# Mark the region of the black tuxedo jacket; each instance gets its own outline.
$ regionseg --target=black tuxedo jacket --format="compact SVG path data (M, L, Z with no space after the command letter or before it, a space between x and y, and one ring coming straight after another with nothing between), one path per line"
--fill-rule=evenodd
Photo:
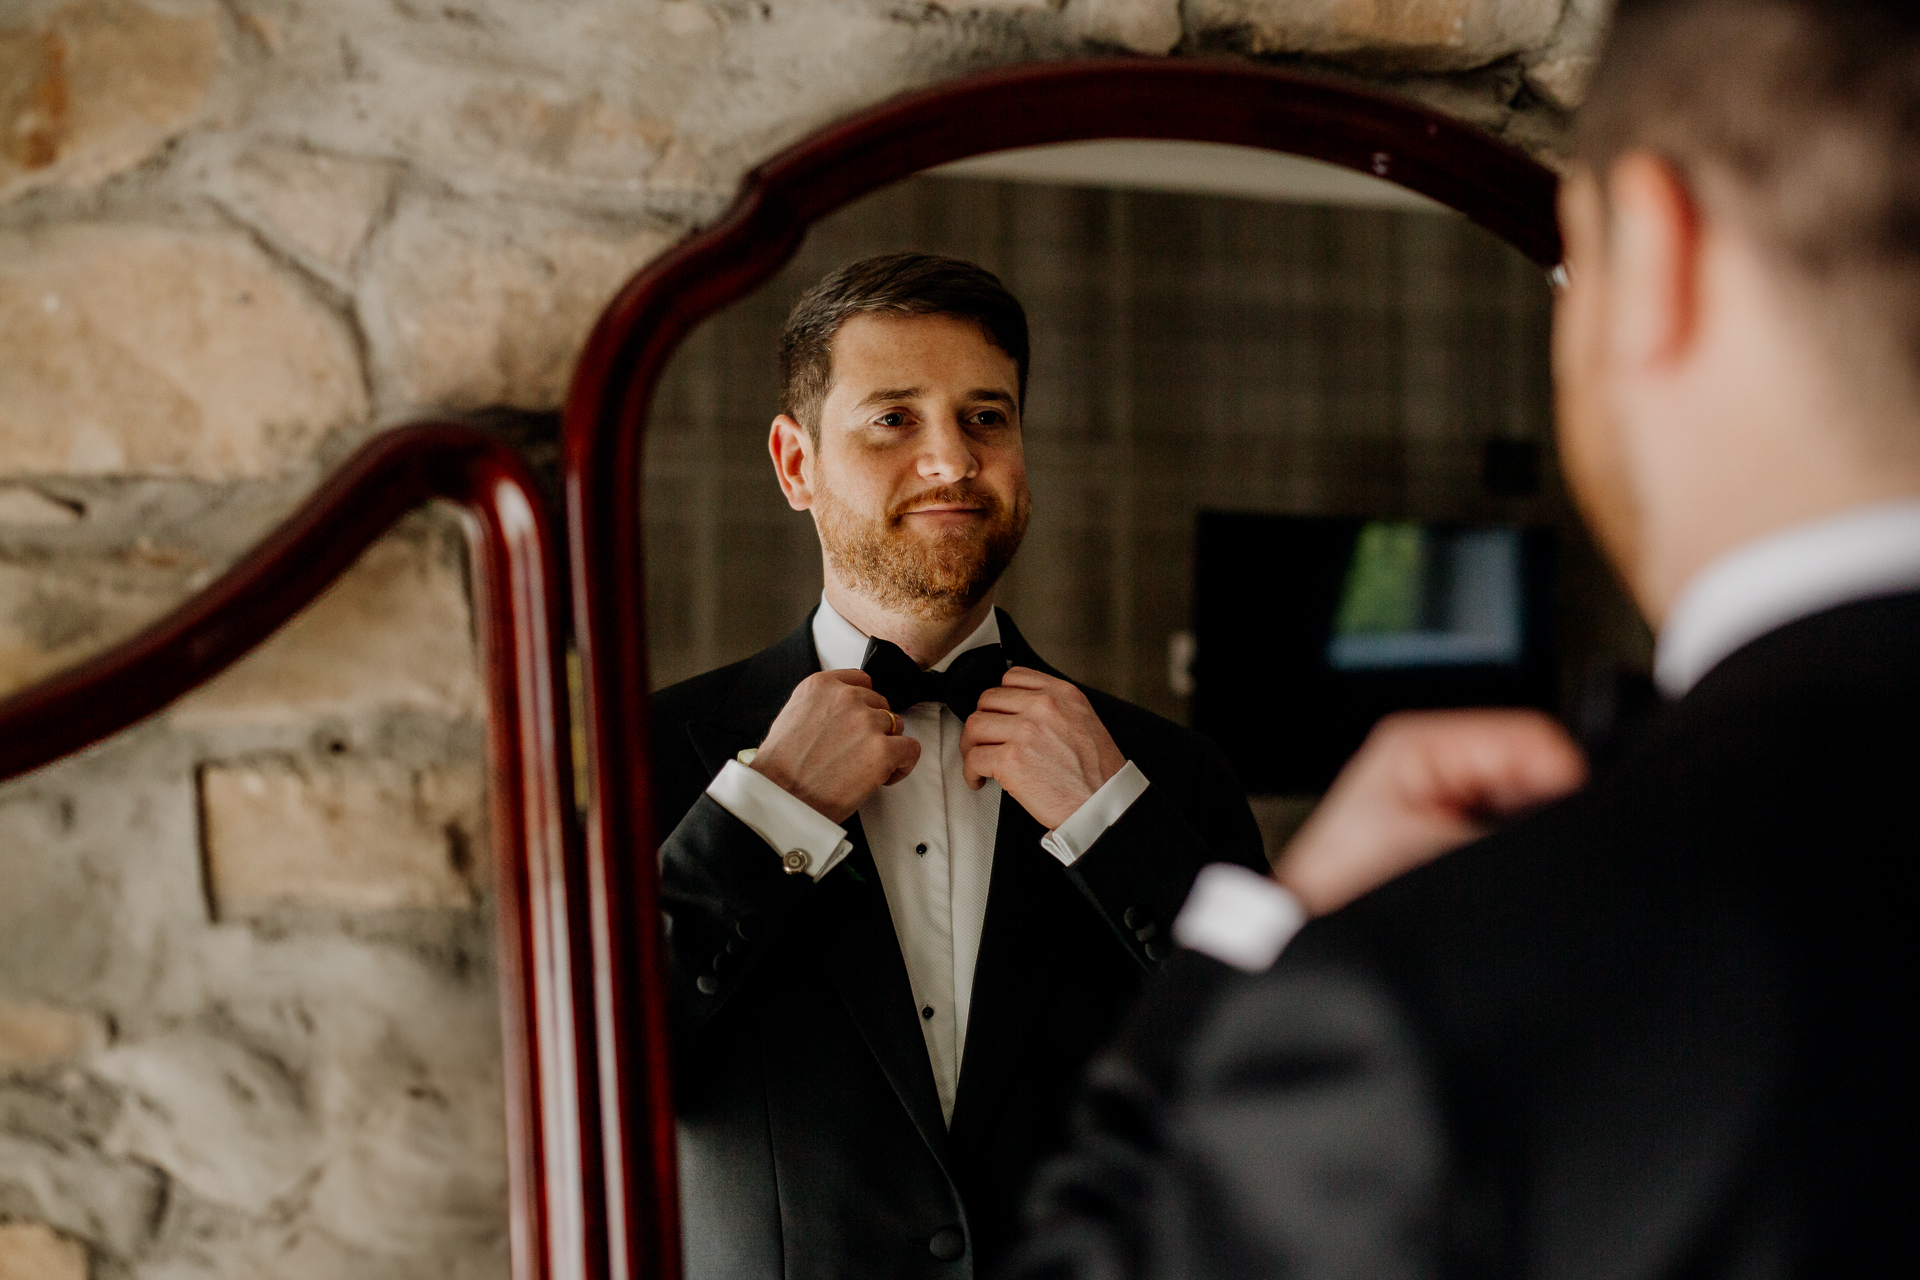
M1036 1230L1010 1273L1025 1277L1547 1277L1585 1280L1888 1275L1881 1258L1912 1258L1910 1185L1916 1148L1916 859L1920 859L1920 594L1849 605L1773 632L1722 662L1586 792L1415 873L1306 928L1272 971L1252 977L1182 952L1112 1050L1096 1058L1073 1152L1041 1173L1031 1208Z
M1195 734L1100 692L1086 691L1104 725L1151 786L1069 871L1039 846L1044 829L1011 798L1003 800L952 1127L944 1122L906 971L880 880L856 818L848 826L854 850L820 881L784 873L774 850L703 791L726 762L760 741L797 684L819 668L809 620L771 649L656 694L654 759L657 811L675 825L659 852L674 1031L681 1181L688 1274L695 1279L968 1276L1003 1249L1015 1228L1018 1199L1037 1160L1064 1145L1066 1107L1089 1055L1108 1038L1148 972L1168 954L1168 926L1204 862L1227 859L1265 870L1260 837L1245 798L1218 750ZM1009 660L1050 673L1003 612L998 621Z

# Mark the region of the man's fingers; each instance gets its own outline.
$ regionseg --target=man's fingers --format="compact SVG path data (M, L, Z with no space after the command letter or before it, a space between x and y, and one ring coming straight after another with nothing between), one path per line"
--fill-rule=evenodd
M819 674L831 680L868 689L872 689L872 679L867 673L856 668L843 668L825 671Z
M1329 911L1444 852L1485 834L1492 821L1566 795L1584 782L1587 768L1577 747L1556 722L1534 711L1502 710L1401 713L1381 720L1281 856L1275 874L1314 915Z
M1004 747L997 744L963 746L963 767L965 779L970 788L977 790L988 780L997 778Z
M909 776L921 756L921 743L909 736L901 734L888 736L884 740L894 768L883 785L891 786Z
M1040 691L1027 688L1000 686L983 691L977 704L976 712L984 711L1008 714L1018 714L1032 707L1043 695Z
M1057 685L1069 683L1030 668L1015 666L1008 669L1002 680L1002 687L1014 689L1041 690Z
M1018 715L978 710L964 724L960 746L963 753L979 746L1000 744L1006 742L1020 722Z
M1412 779L1414 787L1431 788L1428 799L1461 812L1463 816L1505 816L1562 797L1584 784L1588 775L1583 755L1565 730L1550 718L1536 711L1503 709L1419 714L1403 718L1396 728L1416 739L1408 746L1428 777Z

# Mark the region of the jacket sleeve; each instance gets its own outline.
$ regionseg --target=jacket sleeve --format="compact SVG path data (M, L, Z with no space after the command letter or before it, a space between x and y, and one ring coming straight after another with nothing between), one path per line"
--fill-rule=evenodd
M760 961L814 886L811 876L786 874L780 858L760 835L703 792L659 849L661 916L677 1056L725 1006Z
M1165 968L1119 1041L1092 1063L1069 1150L1040 1170L1027 1204L1028 1235L1001 1280L1186 1280L1192 1276L1415 1280L1436 1275L1442 1151L1437 1107L1401 1016L1375 983L1357 971L1300 965L1249 978L1197 955L1183 954Z
M1153 969L1171 953L1170 927L1201 868L1211 862L1228 861L1265 873L1269 870L1258 825L1231 769L1209 742L1182 732L1184 761L1169 751L1154 752L1146 761L1135 757L1150 786L1068 869L1069 876L1112 927L1124 947L1144 968Z

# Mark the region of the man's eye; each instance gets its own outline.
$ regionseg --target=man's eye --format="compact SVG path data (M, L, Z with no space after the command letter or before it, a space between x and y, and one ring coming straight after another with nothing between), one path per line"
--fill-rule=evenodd
M976 425L991 426L1003 425L1007 419L1001 411L994 409L977 411L971 418Z
M906 425L906 415L900 411L893 411L882 415L876 419L876 424L887 427L900 427Z

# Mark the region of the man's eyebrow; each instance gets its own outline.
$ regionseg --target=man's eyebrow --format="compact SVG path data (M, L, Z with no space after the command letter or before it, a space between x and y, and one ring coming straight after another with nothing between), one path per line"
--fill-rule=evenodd
M926 394L925 389L915 387L876 390L864 397L854 405L856 410L863 410L883 404L915 400ZM1013 407L1015 403L1014 397L1004 390L988 388L971 390L966 398L973 401L985 401Z
M856 410L873 407L883 403L917 399L925 393L923 388L886 389L877 390L864 397L855 405Z

